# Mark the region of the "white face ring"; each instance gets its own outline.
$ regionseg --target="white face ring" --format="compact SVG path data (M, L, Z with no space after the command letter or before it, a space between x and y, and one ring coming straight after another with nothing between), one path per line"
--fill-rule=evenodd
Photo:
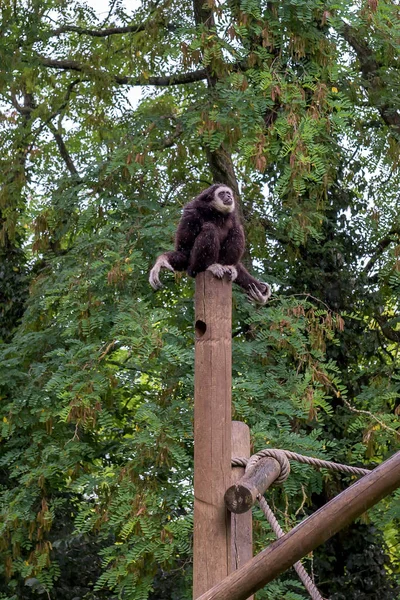
M228 214L234 211L235 207L235 203L233 193L229 187L225 186L221 186L216 189L214 193L214 197L210 204L219 212L224 214Z

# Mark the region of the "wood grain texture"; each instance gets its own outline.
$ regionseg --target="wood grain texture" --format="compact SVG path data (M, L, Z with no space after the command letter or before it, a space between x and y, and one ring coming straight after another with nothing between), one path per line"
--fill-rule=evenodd
M196 276L195 309L195 387L194 420L194 566L193 597L196 598L226 577L230 571L230 515L224 505L224 493L231 483L231 315L232 297L231 282L226 279L218 280L209 271Z
M280 475L281 469L280 464L273 458L267 457L259 460L251 471L245 474L228 489L225 494L225 503L229 511L233 513L240 514L244 513L250 510L255 503L258 495L264 493ZM236 453L237 457L243 456Z
M231 514L231 571L235 571L241 567L251 559L253 555L252 528L252 511L242 514ZM232 458L239 457L250 458L250 432L249 428L245 423L237 421L232 421ZM235 467L232 470L232 477L231 481L233 485L244 475L245 468ZM247 600L254 600L253 594Z

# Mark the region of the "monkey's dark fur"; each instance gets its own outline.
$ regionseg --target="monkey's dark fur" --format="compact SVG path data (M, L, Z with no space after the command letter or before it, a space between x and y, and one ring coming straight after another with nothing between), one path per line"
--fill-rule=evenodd
M174 271L185 271L194 278L199 272L209 270L217 277L222 278L225 273L236 283L244 289L250 298L260 304L265 304L270 296L270 287L251 276L240 261L244 251L245 241L243 229L238 217L233 193L231 189L221 184L215 184L202 192L184 207L183 213L177 230L175 242L175 250L160 255L150 273L149 282L155 290L162 287L159 277L160 268L164 268Z

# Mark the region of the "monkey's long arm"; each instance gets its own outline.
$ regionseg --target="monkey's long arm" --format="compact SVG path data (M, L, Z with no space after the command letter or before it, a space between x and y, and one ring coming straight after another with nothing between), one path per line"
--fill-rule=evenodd
M195 277L200 272L204 271L217 262L220 248L220 242L217 227L212 223L204 223L200 232L196 237L190 256L190 263L187 272L191 277Z
M231 265L235 266L240 260L243 254L245 245L245 238L242 226L236 222L230 230L226 239L221 246L219 254L219 262L223 265Z
M150 285L156 290L163 287L159 277L161 269L167 269L173 272L178 271L184 271L188 268L190 260L190 253L196 237L200 230L201 224L190 207L185 207L184 211L178 226L175 239L175 250L164 253L159 256L150 272L149 279Z
M263 282L261 282L252 276L248 272L240 262L236 265L237 273L237 277L234 282L245 290L250 299L254 300L257 303L263 305L267 302L271 295L271 290L269 285Z
M176 232L175 241L175 250L184 254L189 258L196 239L202 228L202 224L195 211L189 204L185 207Z
M149 282L153 289L157 290L163 287L159 277L160 271L162 268L167 269L173 272L176 271L185 271L189 263L189 259L187 255L176 251L171 251L160 255L157 259L153 267L150 272L149 278Z

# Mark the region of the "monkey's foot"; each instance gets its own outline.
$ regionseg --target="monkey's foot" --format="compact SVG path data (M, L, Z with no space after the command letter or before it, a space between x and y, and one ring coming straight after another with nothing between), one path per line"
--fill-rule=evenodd
M159 278L160 269L164 268L174 272L174 270L165 256L164 255L159 256L150 272L149 278L149 282L153 289L157 290L164 287Z
M233 265L224 265L223 267L224 271L232 282L237 278L237 270L235 266Z
M265 305L271 295L271 289L269 285L260 281L260 284L265 287L265 291L263 292L253 283L249 285L248 291L248 295L249 299L254 301L258 304Z
M214 276L220 279L222 279L226 271L225 270L225 266L222 265L218 263L216 263L211 265L206 269L210 271L211 271Z

